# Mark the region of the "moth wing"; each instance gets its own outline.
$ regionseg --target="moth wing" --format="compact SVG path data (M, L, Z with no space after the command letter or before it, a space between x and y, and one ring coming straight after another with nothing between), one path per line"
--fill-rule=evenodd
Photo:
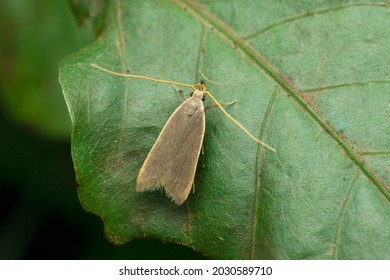
M199 99L189 98L180 105L168 120L147 157L140 170L137 180L136 191L154 190L163 187L167 195L178 205L182 204L187 198L193 183L197 164L203 140L205 128L205 118L203 102Z

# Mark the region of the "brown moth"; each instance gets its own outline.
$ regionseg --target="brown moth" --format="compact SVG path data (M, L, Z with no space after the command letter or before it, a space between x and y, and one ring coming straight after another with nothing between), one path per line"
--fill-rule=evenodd
M140 170L137 180L136 190L141 191L154 190L162 187L166 193L177 205L181 205L187 198L192 187L204 136L205 128L205 111L203 103L204 97L204 83L200 83L199 89L195 89L191 97L185 100L175 111L168 120L144 162Z

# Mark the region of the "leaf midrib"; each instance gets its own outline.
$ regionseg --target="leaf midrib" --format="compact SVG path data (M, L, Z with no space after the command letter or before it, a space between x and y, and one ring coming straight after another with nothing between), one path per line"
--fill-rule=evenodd
M211 14L196 3L192 2L185 4L190 7L188 10L204 23L217 29L225 40L234 42L238 48L244 52L256 65L260 67L281 87L294 98L297 103L302 106L306 112L337 142L348 156L362 171L383 194L390 200L390 195L387 191L386 187L364 163L347 143L344 142L337 134L333 128L323 120L321 118L310 105L301 97L302 92L287 80L264 58L242 40L240 36L233 31L228 25ZM172 0L178 4L185 5L181 0Z

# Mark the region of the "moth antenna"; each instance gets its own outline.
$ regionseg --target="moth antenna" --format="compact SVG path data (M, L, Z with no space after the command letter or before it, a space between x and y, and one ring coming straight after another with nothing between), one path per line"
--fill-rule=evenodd
M224 114L240 128L253 140L266 148L272 151L272 152L276 152L276 149L270 146L264 142L260 140L254 136L240 123L236 120L229 114L226 111L221 105L213 96L209 91L206 91L206 92L219 108Z
M224 84L222 83L216 82L207 78L203 73L202 71L199 71L199 73L203 78L205 80L211 83L216 84Z
M160 83L164 83L168 84L181 86L188 87L194 89L195 89L193 85L185 84L186 83L173 82L173 81L157 79L145 76L130 74L126 74L112 71L102 67L95 64L92 64L90 65L105 72L118 76L124 77L128 77L142 79L148 80Z

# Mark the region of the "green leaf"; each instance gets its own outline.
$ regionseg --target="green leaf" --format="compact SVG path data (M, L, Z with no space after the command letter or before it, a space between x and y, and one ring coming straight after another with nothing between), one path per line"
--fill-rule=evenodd
M187 245L211 258L236 259L390 259L390 176L390 114L389 29L384 27L388 21L389 7L386 2L380 1L370 3L333 1L295 1L290 3L274 1L178 1L113 1L107 13L106 28L96 42L63 61L60 71L60 79L73 124L72 151L79 186L79 198L85 210L99 215L104 222L106 235L113 243L122 244L138 237L153 238ZM256 144L217 109L207 110L204 148L195 177L196 192L179 208L159 191L140 193L135 192L135 181L140 167L166 121L181 101L171 86L138 79L118 77L91 67L91 63L122 73L126 72L187 83L196 83L201 77L200 72L217 83L207 82L207 88L222 102L238 100L237 104L227 107L228 112L255 134L278 150L273 153Z

